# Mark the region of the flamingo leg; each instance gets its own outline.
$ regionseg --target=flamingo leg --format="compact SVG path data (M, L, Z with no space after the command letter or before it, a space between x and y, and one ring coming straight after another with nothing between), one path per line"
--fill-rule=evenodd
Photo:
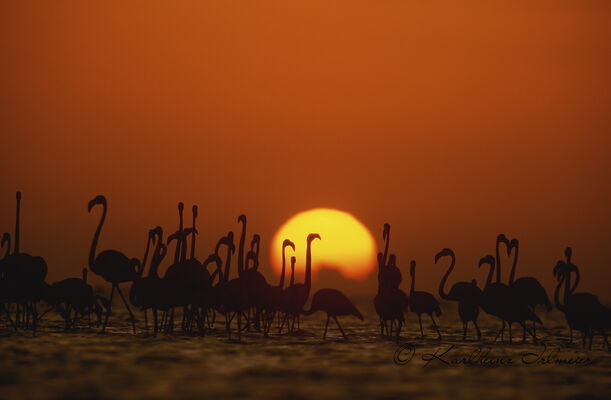
M327 317L324 331L323 338L324 339L326 339L327 332L328 328L329 320L330 320L330 316L328 314Z
M424 338L423 328L422 327L421 314L418 314L419 324L421 333L421 337Z
M481 333L476 321L473 321L474 324L476 329L478 340L481 340Z
M111 313L113 297L114 296L115 284L113 284L111 288L111 291L109 303L105 318L100 332L102 333L105 332L106 327Z
M434 327L438 334L438 338L440 341L442 337L438 327L434 318L432 314L430 314L431 319L433 323Z
M158 317L157 308L155 307L152 308L153 320L153 325L154 323L153 330L153 336L155 337L157 336L158 328Z
M333 316L335 317L333 317L344 338L346 340L348 339L346 335L337 318L337 317Z
M135 317L131 310L128 303L123 295L119 285L117 285L117 290L119 294L129 313L132 324L133 333L135 336L136 332L135 321Z

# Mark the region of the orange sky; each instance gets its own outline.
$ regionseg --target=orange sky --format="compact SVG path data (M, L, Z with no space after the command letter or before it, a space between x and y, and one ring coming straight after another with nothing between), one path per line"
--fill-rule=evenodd
M610 2L598 1L505 2L469 2L469 7L451 2L369 1L236 1L163 3L103 2L0 2L0 174L0 230L14 230L14 190L24 191L22 250L45 256L50 268L49 281L80 273L98 217L87 213L86 202L100 192L109 198L109 215L99 248L115 248L142 258L147 230L160 223L168 231L176 229L176 201L200 205L199 257L203 259L221 234L240 228L234 219L243 212L249 215L249 227L262 234L266 250L275 228L296 212L317 206L347 210L365 223L379 241L383 222L393 223L393 247L403 268L412 257L419 261L418 288L435 291L444 268L432 265L434 254L443 247L453 247L459 259L455 279L486 276L475 267L480 256L492 251L497 232L521 239L521 261L517 274L539 277L553 295L551 269L566 245L574 246L574 262L582 268L582 287L604 296L609 280L611 149L611 45Z

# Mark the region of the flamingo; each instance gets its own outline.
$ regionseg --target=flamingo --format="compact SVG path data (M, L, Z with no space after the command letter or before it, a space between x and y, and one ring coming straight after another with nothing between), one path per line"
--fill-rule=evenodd
M404 311L408 311L408 296L401 290L397 288L384 286L386 282L380 278L384 267L383 262L383 254L378 252L378 290L374 300L374 307L379 317L380 323L381 335L384 335L385 331L392 337L392 327L396 321L397 326L396 333L398 339L404 322ZM390 320L390 332L388 329L387 324Z
M479 303L482 292L477 286L476 281L466 282L458 282L452 285L449 293L445 292L444 288L448 278L455 266L456 262L455 252L448 248L443 248L435 257L436 265L441 258L449 256L451 260L450 266L445 274L441 279L438 292L441 299L448 301L457 301L459 304L458 308L459 314L463 324L463 340L466 340L468 324L471 320L476 328L478 340L481 340L481 333L477 324L477 320L479 313Z
M38 315L36 307L37 302L45 296L49 286L45 282L48 268L45 260L39 256L34 256L20 251L20 215L21 191L16 193L16 216L13 253L6 255L3 261L4 266L3 268L5 277L7 291L6 296L8 300L18 303L17 314L17 323L19 323L19 303L23 304L23 325L25 328L27 318L32 315L32 325L33 333L35 336L38 319Z
M515 280L516 267L518 258L519 244L518 239L512 239L507 250L509 254L515 250L514 258L509 280L509 286L512 291L534 312L537 305L545 305L548 312L552 309L550 300L545 290L539 282L538 280L532 277L521 277ZM536 325L533 321L533 331L536 336ZM524 341L526 337L526 329L524 329Z
M531 310L527 305L520 300L520 299L508 286L498 282L494 283L491 282L495 267L495 259L490 254L479 260L479 267L484 264L489 264L490 268L484 289L481 298L480 304L483 310L489 314L499 318L503 321L503 325L500 331L495 337L495 341L502 332L507 324L509 328L509 343L512 344L512 323L518 322L525 330L525 321L539 322L542 326L541 320ZM537 340L535 335L533 335L533 341Z
M326 312L327 316L323 338L325 340L327 332L330 318L334 319L344 338L347 340L347 337L337 318L337 317L350 315L354 316L362 321L364 320L363 316L350 300L342 293L335 289L320 289L314 294L310 310L304 310L302 314L310 315L318 311Z
M237 332L239 342L241 339L241 325L242 315L247 312L250 305L248 294L248 288L244 280L240 277L229 280L231 256L235 251L235 246L233 242L233 232L229 232L225 242L228 248L226 260L225 269L223 276L224 281L220 286L219 290L220 298L220 308L226 319L226 328L228 335L228 339L231 339L231 323L237 314L238 322Z
M258 270L258 256L260 236L255 234L251 243L252 256L254 263L253 268L245 268L245 263L244 250L247 225L247 219L246 215L242 214L238 217L238 222L242 224L242 231L239 244L238 253L238 275L243 281L247 288L250 305L249 309L254 308L255 314L254 320L255 330L260 330L260 318L262 302L269 285L264 277ZM247 326L250 327L250 318L247 323Z
M435 321L433 315L434 312L439 318L442 313L440 307L440 303L436 300L432 294L422 291L415 291L416 267L416 261L410 261L410 274L412 279L409 298L409 309L413 312L417 314L419 321L421 337L424 337L421 318L421 314L427 314L429 315L438 334L438 339L441 340L441 334Z
M89 267L92 272L100 276L112 285L108 307L101 331L104 332L109 320L112 308L112 302L115 288L120 296L130 315L132 325L133 333L136 334L135 322L135 318L120 288L120 283L131 282L138 277L140 262L137 258L129 258L124 254L116 250L104 250L96 255L96 250L100 235L107 213L107 199L102 195L98 195L87 204L89 213L97 205L102 205L102 214L95 232L90 249L89 258Z
M263 310L266 312L264 328L264 335L267 336L271 328L275 314L282 311L284 308L284 286L286 263L286 256L285 249L290 246L295 252L295 244L288 239L285 239L282 244L282 265L279 284L276 286L269 286L263 298L262 305Z
M384 226L382 235L385 242L385 249L382 258L382 272L379 277L383 282L383 286L387 288L393 288L398 289L402 280L402 276L400 270L396 265L396 256L393 254L388 255L390 239L390 231L391 227L389 223L385 223Z
M568 324L570 328L581 331L584 349L588 338L589 342L588 348L591 349L594 332L598 330L603 337L605 345L609 348L609 343L604 329L611 328L611 310L601 304L596 295L587 292L573 293L577 287L580 279L579 269L574 264L567 262L559 261L554 269L554 274L558 281L554 296L554 300L557 308L564 313ZM569 287L568 279L571 272L576 272L576 281L573 287ZM559 300L559 290L565 282L565 290L562 304ZM572 252L569 247L565 252L568 261Z
M71 318L71 310L74 309L77 314L88 315L88 319L89 329L91 325L90 315L93 311L95 303L95 298L92 286L87 283L87 273L88 271L85 267L82 271L82 278L68 278L55 283L50 286L47 297L47 302L56 307L65 320L65 329L67 330L74 325L76 318L76 314L74 322Z
M163 303L167 298L165 281L160 278L158 274L158 268L161 262L167 253L167 248L163 242L163 229L159 226L149 231L149 237L145 254L139 276L134 281L130 291L130 300L133 305L139 308L144 312L145 320L145 328L148 335L147 309L151 308L153 317L153 336L156 336L158 331L158 309L167 309ZM144 271L148 253L148 247L151 243L155 245L149 269L148 275L144 277L142 275Z
M306 243L306 264L305 279L304 283L296 283L285 290L286 296L287 315L292 316L292 323L290 328L290 332L294 330L295 319L303 312L305 304L307 301L311 288L311 244L313 240L317 239L321 240L320 234L315 233L311 233L307 236Z

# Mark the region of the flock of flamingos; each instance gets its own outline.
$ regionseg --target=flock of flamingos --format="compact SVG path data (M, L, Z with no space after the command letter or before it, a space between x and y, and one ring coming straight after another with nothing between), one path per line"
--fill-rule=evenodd
M20 252L20 209L21 193L17 191L16 220L13 248L9 232L2 236L1 247L6 249L0 263L0 318L15 329L31 329L35 335L38 325L46 313L54 310L64 319L66 330L75 329L79 324L98 325L104 333L112 313L113 298L116 291L129 313L133 331L136 335L136 323L130 305L144 313L145 329L149 335L148 310L152 316L152 335L173 334L176 329L183 333L204 335L213 328L218 315L224 317L224 324L229 340L234 330L239 341L243 330L255 330L268 337L275 323L278 335L285 329L290 333L299 327L300 316L322 311L327 315L323 338L327 335L330 319L334 320L342 334L346 338L338 317L351 315L363 320L361 313L345 295L334 289L322 289L313 294L310 310L305 308L311 288L312 242L323 239L316 233L308 234L306 241L305 281L294 282L295 256L290 257L290 282L285 287L286 247L295 248L295 244L289 239L284 240L282 248L282 271L277 285L270 284L258 270L259 262L260 236L254 233L247 251L246 242L247 219L243 214L238 217L242 230L237 249L237 276L231 279L231 263L236 251L233 231L219 239L213 252L202 262L195 257L197 206L192 207L192 226L185 227L183 221L184 203L178 203L179 228L165 239L163 230L160 226L149 231L143 259L130 258L118 250L98 250L98 244L107 213L107 199L100 195L88 202L88 212L101 207L100 220L94 234L88 258L88 269L111 284L110 298L95 295L92 286L87 283L87 268L83 269L81 278L70 278L51 284L46 283L47 265L43 258ZM517 239L508 240L502 233L496 239L496 254L483 257L478 264L489 268L484 288L480 288L475 281L454 283L447 292L448 278L455 267L456 257L452 249L444 248L435 257L435 264L446 258L450 264L440 283L438 293L441 300L458 302L458 312L463 324L463 341L467 336L468 323L472 322L479 341L482 337L477 322L480 309L501 321L502 325L494 340L503 339L506 329L512 344L512 324L517 323L523 328L523 342L530 336L537 343L536 327L543 324L535 312L536 306L545 306L549 312L552 304L543 286L533 277L516 277L519 243ZM422 315L428 314L440 340L441 334L434 317L442 314L439 301L430 293L415 290L416 263L412 260L409 271L411 279L409 294L400 289L402 274L396 263L396 255L389 254L390 225L385 223L383 233L385 248L383 253L378 253L378 290L373 302L378 315L381 336L400 338L407 311L418 316L420 331L423 338ZM611 327L611 310L600 303L595 294L575 292L580 280L579 269L571 261L572 248L566 248L564 260L558 261L552 272L558 282L554 294L554 304L566 317L572 343L573 329L581 333L583 347L591 348L594 335L600 333L608 350L609 346L605 330ZM501 282L500 250L503 244L508 256L514 255L508 284ZM157 271L172 245L174 253L169 257L171 264L162 278ZM127 297L119 286L123 283L130 283L131 287ZM47 305L47 309L39 313L40 303Z

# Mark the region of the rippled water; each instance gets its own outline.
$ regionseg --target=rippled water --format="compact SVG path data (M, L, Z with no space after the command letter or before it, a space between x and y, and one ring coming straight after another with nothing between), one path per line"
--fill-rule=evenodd
M582 351L576 339L574 345L569 345L563 316L557 312L541 313L547 330L539 333L547 346L547 353L558 351L557 357L564 360L589 359L586 365L566 365L533 363L537 355L526 356L527 365L521 361L525 353L542 353L543 345L492 343L497 322L484 315L480 319L484 342L462 341L462 326L456 316L455 305L448 305L438 322L445 337L438 342L428 320L424 330L430 339L420 339L416 316L410 314L407 328L400 343L380 338L375 315L367 301L359 305L367 317L364 323L350 317L341 320L350 340L344 341L333 325L327 341L321 339L325 316L321 313L309 318L303 317L301 330L294 334L274 335L267 339L256 333L245 333L242 343L228 342L219 323L216 331L205 337L163 336L155 339L133 334L124 314L112 318L109 332L105 334L88 333L86 328L77 332L63 333L61 321L55 318L45 319L41 332L34 338L28 333L16 334L5 328L0 330L0 399L19 399L210 398L266 398L270 399L331 398L363 398L388 399L400 397L469 399L476 398L507 398L578 399L611 398L611 353L603 349L601 339L597 338L592 351ZM481 366L482 361L492 363L512 359L511 366ZM452 345L456 346L440 357L449 365L426 355L437 352L439 356ZM403 361L413 354L410 362L398 366L394 361L395 353ZM451 364L471 355L471 365ZM472 353L479 349L490 352L485 359ZM521 340L521 330L515 329L516 336Z

